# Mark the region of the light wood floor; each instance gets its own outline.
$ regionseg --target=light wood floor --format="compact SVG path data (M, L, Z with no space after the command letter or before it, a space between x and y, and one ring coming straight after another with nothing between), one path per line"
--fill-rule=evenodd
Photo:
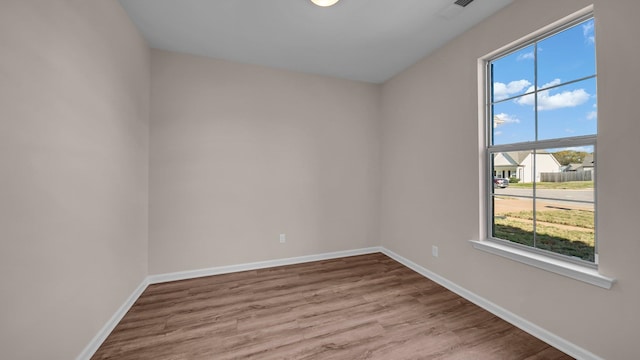
M516 328L382 254L374 254L151 285L146 290L96 353L92 359L261 359L380 359L389 360L412 359L462 359L467 360L496 359L572 359L569 356Z

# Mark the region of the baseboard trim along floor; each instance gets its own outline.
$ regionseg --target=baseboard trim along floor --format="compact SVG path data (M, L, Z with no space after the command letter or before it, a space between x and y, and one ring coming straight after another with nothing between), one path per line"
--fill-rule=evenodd
M216 267L197 270L193 270L155 275L151 275L147 277L149 284L153 284L187 279L245 271L297 264L316 261L326 260L344 257L361 255L382 252L382 247L372 247L362 249L350 250L296 257L233 265Z
M89 360L144 291L148 285L153 284L223 274L281 266L353 256L380 252L427 278L433 281L515 326L577 359L594 360L604 360L594 354L512 313L466 289L383 247L371 247L360 249L350 250L296 257L233 265L147 276L78 356L76 360Z
M126 300L94 337L78 356L76 360L89 360L111 333L144 291L149 284L147 276Z
M391 258L462 297L487 311L556 348L577 359L592 360L604 360L596 355L536 325L468 290L444 278L409 260L383 247L381 252Z

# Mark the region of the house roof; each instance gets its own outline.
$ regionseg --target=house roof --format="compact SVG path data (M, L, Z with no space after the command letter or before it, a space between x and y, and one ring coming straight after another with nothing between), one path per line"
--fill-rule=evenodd
M527 156L529 156L531 152L529 151L518 151L516 152L510 152L508 153L511 158L518 164L520 164L525 160Z
M564 171L576 171L582 168L583 168L583 164L579 163L572 163L565 166L563 166L561 170Z
M518 166L519 163L512 158L509 154L510 153L499 153L494 157L493 164L495 166Z
M524 161L531 153L531 151L513 151L511 152L503 152L498 154L494 159L494 166L520 166ZM543 150L541 151L537 151L537 155L553 155L548 152ZM557 163L557 159L552 156L552 157Z
M582 166L585 167L594 167L594 159L593 154L588 154L587 156L586 154L584 161L583 159Z

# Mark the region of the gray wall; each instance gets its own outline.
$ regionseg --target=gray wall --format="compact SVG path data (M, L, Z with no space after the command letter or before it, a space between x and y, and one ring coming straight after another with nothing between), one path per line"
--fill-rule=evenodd
M0 359L71 359L76 357L147 275L147 213L149 54L148 47L117 2L100 1L4 0L1 5L0 20Z
M632 181L640 176L640 167L631 165L638 160L637 140L640 135L636 96L640 75L637 70L640 30L637 24L640 2L629 0L595 1L597 42L599 114L597 220L601 271L606 275L618 278L618 283L609 291L473 249L467 240L482 238L480 200L483 196L479 183L480 142L479 138L477 61L480 57L590 4L586 1L519 0L388 82L383 86L381 241L384 246L526 319L606 359L640 359L640 350L636 344L640 327L640 283L637 278L640 273L638 230L640 195ZM439 258L431 257L431 245L439 246Z
M162 51L152 50L152 73L150 207L150 273L154 274L353 249L379 245L377 220L379 189L379 120L380 86L350 81L284 71ZM287 233L287 243L279 244L279 233Z

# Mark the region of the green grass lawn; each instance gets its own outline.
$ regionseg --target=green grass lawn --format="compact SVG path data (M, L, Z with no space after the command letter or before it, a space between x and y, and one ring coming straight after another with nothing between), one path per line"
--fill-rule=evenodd
M581 189L594 189L594 181L571 181L569 182L540 182L536 183L536 188L541 189L574 189L572 190ZM508 187L519 188L525 188L529 189L533 188L533 183L511 183Z
M589 261L594 261L594 245L595 241L594 224L594 214L591 210L559 210L541 211L536 214L536 221L535 247L578 258ZM494 237L530 246L534 246L533 220L532 211L523 211L495 215ZM568 225L576 228L565 228L557 225Z
M556 210L538 211L536 215L536 221L541 222L573 226L588 229L594 229L594 211L573 209L571 210ZM513 212L501 214L501 216L504 216L508 218L516 218L520 219L533 220L533 211L522 211L518 212Z

